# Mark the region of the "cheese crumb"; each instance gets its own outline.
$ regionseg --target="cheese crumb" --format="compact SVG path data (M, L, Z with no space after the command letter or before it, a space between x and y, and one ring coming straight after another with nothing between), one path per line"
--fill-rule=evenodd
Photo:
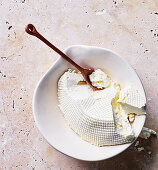
M136 146L140 145L139 144L139 141L136 141L135 147Z
M158 134L153 130L145 127L144 126L140 134L141 139L142 138L147 139L153 134L154 135Z
M144 150L144 147L140 147L136 149L139 151L140 152Z

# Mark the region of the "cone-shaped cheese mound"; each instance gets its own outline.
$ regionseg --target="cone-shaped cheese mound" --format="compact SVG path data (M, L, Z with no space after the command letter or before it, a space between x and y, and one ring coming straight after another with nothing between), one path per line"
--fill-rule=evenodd
M102 90L94 91L85 83L83 78L81 74L74 71L69 70L64 73L61 77L58 82L58 90L59 106L64 116L67 123L82 139L87 141L97 146L112 145L127 143L131 142L135 138L130 124L128 120L128 116L122 108L120 103L117 103L118 97L120 90L119 85L115 83L107 76L105 76L106 80L104 81L108 84L105 89Z

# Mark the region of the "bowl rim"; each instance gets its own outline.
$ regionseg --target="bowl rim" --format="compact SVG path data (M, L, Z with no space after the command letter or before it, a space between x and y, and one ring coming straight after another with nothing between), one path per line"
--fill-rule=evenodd
M40 79L36 85L35 89L34 90L32 102L32 107L33 115L35 122L36 125L39 131L50 146L54 148L56 150L63 154L75 159L83 161L100 161L109 159L118 155L123 152L128 148L136 141L139 136L139 135L136 137L135 138L131 143L128 143L128 146L127 146L123 149L114 155L107 157L99 159L84 159L73 156L70 154L65 153L65 152L60 150L60 149L55 146L52 145L47 139L43 133L41 129L40 124L37 119L35 112L35 106L34 108L36 97L36 93L37 95L38 88L41 83L46 75L50 72L53 67L62 57L60 55L53 63L50 67L44 74ZM104 50L108 52L113 53L115 55L116 55L122 59L123 61L124 62L129 65L129 66L135 73L141 83L144 92L145 98L146 103L147 101L147 97L146 92L141 79L136 71L129 62L117 53L112 50L106 48L94 46L82 45L70 45L72 46L68 46L65 50L62 51L65 53L71 48L76 47L93 48ZM142 128L143 128L146 120L146 115L145 113L145 117ZM146 106L146 112L147 110L147 104ZM142 132L140 130L140 132L139 134Z

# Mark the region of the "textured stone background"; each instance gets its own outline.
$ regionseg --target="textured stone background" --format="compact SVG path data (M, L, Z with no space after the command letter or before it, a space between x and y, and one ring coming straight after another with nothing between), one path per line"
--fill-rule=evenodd
M157 100L158 96L158 0L68 0L0 0L0 169L35 169L39 170L50 169L84 169L131 170L158 170L158 153L157 138L153 137L147 141L140 139L141 145L145 147L144 151L138 152L134 145L124 152L117 156L108 160L97 162L86 162L77 160L64 155L49 146L36 127L33 119L31 102L34 89L41 76L47 71L59 56L35 38L26 34L23 30L28 23L33 23L43 35L61 49L64 49L69 46L76 44L93 45L108 48L115 51L124 57L135 69L139 75L142 81L146 91L148 99L148 112L146 126L158 130L158 104ZM148 154L149 150L153 154Z

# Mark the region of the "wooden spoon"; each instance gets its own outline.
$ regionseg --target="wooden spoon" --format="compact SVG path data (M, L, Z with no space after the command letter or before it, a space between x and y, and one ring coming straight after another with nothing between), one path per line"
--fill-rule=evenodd
M91 81L90 80L89 75L93 73L91 72L94 72L94 69L85 69L80 66L77 64L65 54L52 44L47 40L39 33L38 32L34 26L35 25L29 24L28 24L25 29L25 31L29 34L34 36L38 38L51 48L56 52L62 57L70 63L80 71L84 79L89 86L94 90L100 90L100 89L92 85Z

